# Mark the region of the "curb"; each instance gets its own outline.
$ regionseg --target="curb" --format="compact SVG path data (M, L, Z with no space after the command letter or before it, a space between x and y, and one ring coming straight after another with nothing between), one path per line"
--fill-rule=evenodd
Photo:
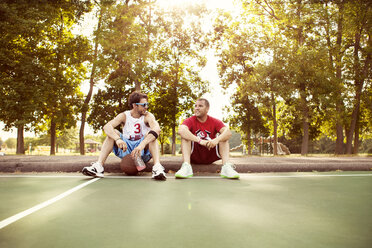
M372 171L372 157L235 157L230 160L236 165L236 170L240 173L280 172L306 172L347 171ZM98 156L2 156L0 159L0 173L7 173L38 172L62 172L73 173L80 172L84 166L88 166L92 162L97 160ZM182 162L182 158L177 156L171 157L165 156L161 158L161 162L164 167L166 172L175 173L181 166ZM220 173L221 161L208 165L193 165L193 171L196 173ZM105 164L105 173L122 173L120 166L120 159L114 156L109 156ZM151 161L145 171L150 172L153 164Z

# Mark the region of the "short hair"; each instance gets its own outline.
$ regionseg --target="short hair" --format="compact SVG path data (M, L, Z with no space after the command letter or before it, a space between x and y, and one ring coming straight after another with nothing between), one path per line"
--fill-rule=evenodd
M138 103L144 98L148 100L148 96L146 94L136 91L135 91L131 93L128 98L128 104L130 109L133 109L133 105L134 103Z
M203 98L200 98L195 101L204 101L205 105L209 108L210 106L209 101L207 99Z

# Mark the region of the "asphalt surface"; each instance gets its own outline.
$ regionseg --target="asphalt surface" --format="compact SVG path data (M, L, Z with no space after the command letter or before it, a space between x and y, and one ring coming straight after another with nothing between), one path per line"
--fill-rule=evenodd
M232 157L230 161L236 165L236 170L240 173L275 172L312 172L317 171L321 172L328 171L372 171L372 157L350 156L351 157L339 156L311 156L303 157L290 155L292 156L280 156L276 157L270 156L254 156ZM0 173L14 173L37 172L80 172L82 168L97 160L98 156L43 156L21 155L6 155L0 157ZM176 171L181 167L182 161L182 157L178 156L161 156L161 162L167 172L172 173ZM221 160L209 165L193 165L193 169L194 173L216 173L220 172ZM110 154L105 164L105 173L121 173L120 164L120 159ZM151 171L152 163L150 160L146 171Z

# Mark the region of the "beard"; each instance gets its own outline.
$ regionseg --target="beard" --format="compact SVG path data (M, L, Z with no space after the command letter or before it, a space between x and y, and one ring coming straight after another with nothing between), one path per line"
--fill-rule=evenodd
M147 113L147 109L143 109L145 110L137 110L137 113L141 116L145 115Z

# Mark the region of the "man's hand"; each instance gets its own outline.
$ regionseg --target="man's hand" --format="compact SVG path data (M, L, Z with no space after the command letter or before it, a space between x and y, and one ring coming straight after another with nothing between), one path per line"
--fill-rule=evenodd
M206 148L208 141L206 140L200 139L199 145L200 143L201 146L205 146Z
M207 141L207 142L206 146L209 150L217 146L218 142L216 139L211 140Z
M136 158L137 156L141 156L141 152L143 149L141 145L140 143L140 145L133 149L133 151L131 153L132 158Z
M211 144L212 140L205 140L201 139L199 145L200 143L200 145L205 147L209 150L215 147L218 143L218 141L216 144L212 143Z
M119 139L115 141L117 146L118 146L118 148L122 149L124 153L127 149L127 145L126 142L121 139Z

